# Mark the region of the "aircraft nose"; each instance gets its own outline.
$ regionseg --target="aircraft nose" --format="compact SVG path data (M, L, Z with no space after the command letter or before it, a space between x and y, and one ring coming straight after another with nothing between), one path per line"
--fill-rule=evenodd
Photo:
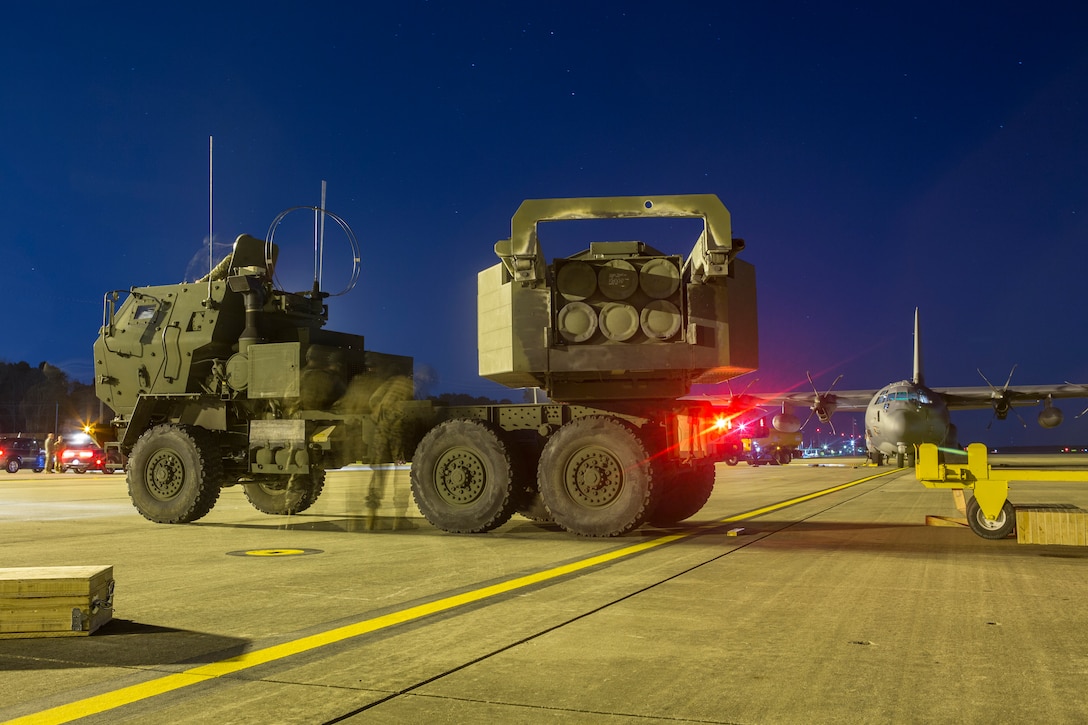
M902 410L893 410L887 412L884 418L884 428L881 435L885 440L896 442L916 443L926 438L927 431L925 421L912 411Z
M893 410L885 412L883 423L884 428L881 437L889 441L897 442L906 440L905 435L910 427L910 421L904 410Z

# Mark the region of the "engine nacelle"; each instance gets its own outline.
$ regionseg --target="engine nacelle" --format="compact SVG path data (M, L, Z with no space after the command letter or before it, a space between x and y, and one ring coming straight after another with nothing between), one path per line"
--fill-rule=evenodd
M789 413L778 413L773 416L772 421L772 425L775 430L784 433L795 433L800 431L802 422L797 416Z
M817 402L811 408L821 423L828 423L837 407L835 403Z

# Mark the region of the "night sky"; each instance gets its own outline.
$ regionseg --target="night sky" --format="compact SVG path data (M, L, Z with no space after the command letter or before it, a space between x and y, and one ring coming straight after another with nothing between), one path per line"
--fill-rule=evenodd
M0 293L8 322L0 360L55 363L83 382L92 381L92 351L106 290L180 281L207 260L209 137L214 137L214 242L225 246L242 232L262 237L282 209L319 203L321 180L328 181L328 208L348 221L363 248L361 280L353 292L331 300L330 328L365 335L370 349L410 355L438 370L440 391L521 398L475 376L475 273L495 263L494 241L509 236L509 218L524 198L714 192L724 201L758 275L761 365L754 388L778 391L806 386L807 370L825 387L841 372L843 389L875 388L910 375L914 307L920 307L928 384L935 386L983 385L977 367L999 386L1017 363L1013 384L1088 382L1083 253L1088 225L1088 11L1076 3L896 3L891 10L837 3L620 2L172 3L53 2L5 3L0 28L0 201L4 280ZM1062 403L1068 422L1054 432L1038 429L1033 409L985 431L989 412L954 415L965 443L1088 443L1088 417L1072 420L1088 401ZM302 289L312 274L311 219L277 231L283 275L295 259ZM348 245L328 230L325 285L336 292L347 279ZM686 255L699 227L679 222L654 228L653 245ZM581 232L560 223L541 230L547 258L579 252Z

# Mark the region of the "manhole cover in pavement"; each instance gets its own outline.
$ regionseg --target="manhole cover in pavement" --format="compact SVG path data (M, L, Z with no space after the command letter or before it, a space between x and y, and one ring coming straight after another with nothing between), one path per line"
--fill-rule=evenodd
M270 549L257 549L227 552L228 555L235 556L270 557L277 557L307 555L323 553L323 550L313 549L285 548L274 548Z

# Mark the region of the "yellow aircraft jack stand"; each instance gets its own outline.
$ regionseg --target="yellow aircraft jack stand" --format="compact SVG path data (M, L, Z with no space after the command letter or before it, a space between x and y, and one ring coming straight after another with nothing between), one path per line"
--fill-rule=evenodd
M1004 539L1016 529L1018 543L1088 545L1088 512L1071 505L1047 505L1013 506L1008 500L1009 481L1049 481L1072 482L1088 481L1088 471L1045 469L1000 469L996 473L988 463L986 445L974 442L967 447L967 464L944 463L942 453L935 444L922 444L919 448L915 476L926 488L951 489L956 493L969 488L974 494L966 503L965 510L968 525L978 536L988 539Z

